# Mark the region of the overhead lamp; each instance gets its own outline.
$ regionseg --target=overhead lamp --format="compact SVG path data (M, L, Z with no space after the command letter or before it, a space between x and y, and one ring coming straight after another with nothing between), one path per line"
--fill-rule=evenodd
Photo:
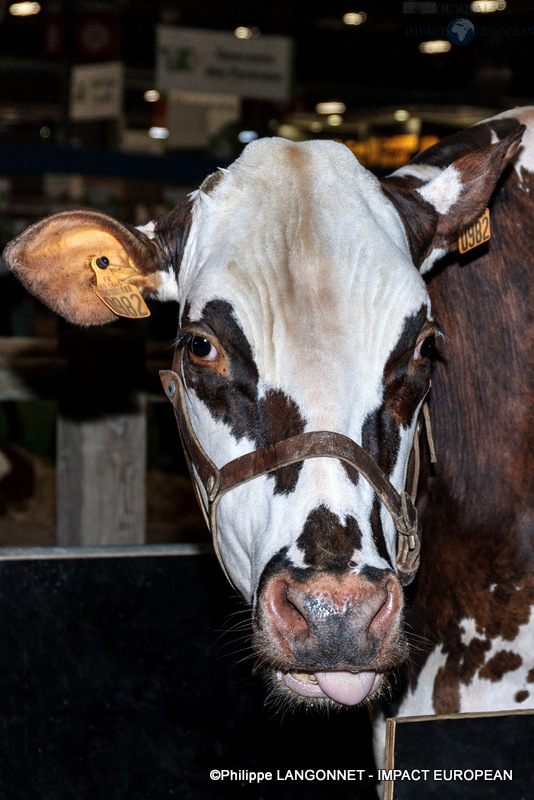
M156 139L164 139L168 138L169 134L169 130L164 127L153 126L149 130L149 137Z
M422 42L419 44L419 48L420 52L428 54L444 53L450 51L452 46L450 42L445 40L431 40L433 41Z
M402 122L406 121L410 118L410 114L407 110L401 109L399 109L395 111L393 116L396 121Z
M470 8L474 13L491 13L504 10L506 7L506 0L479 0L470 3Z
M38 14L41 10L41 5L37 2L17 2L19 3L14 3L9 7L9 11L11 15L16 16L28 16Z
M256 27L238 26L234 31L234 36L239 39L243 39L258 38L260 35L260 29Z
M249 143L254 140L258 139L258 134L256 131L248 130L241 130L238 135L238 141L245 144Z
M343 20L344 24L352 26L357 26L361 24L366 20L367 16L365 12L348 12L343 15Z
M144 92L144 100L147 102L155 102L159 101L160 97L160 92L155 89L151 89Z
M315 110L317 114L325 115L334 114L343 114L346 110L346 106L343 102L337 101L330 101L326 102L321 102L316 105Z

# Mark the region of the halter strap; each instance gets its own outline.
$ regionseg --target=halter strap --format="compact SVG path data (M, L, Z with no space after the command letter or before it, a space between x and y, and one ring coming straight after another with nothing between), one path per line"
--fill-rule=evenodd
M343 434L327 431L310 431L252 451L232 460L219 469L213 462L202 447L191 425L186 405L183 380L179 374L171 370L159 372L163 387L173 406L181 441L192 478L196 495L207 525L211 532L215 551L225 573L231 581L221 556L218 541L216 514L219 501L228 491L253 479L290 465L310 458L327 457L337 459L355 468L370 485L375 493L392 517L398 535L396 563L401 583L407 586L413 579L419 566L421 529L412 497L405 491L399 493L369 454L353 440ZM418 432L413 439L417 462L418 446ZM429 419L426 415L425 420L428 430ZM416 483L411 493L416 491Z

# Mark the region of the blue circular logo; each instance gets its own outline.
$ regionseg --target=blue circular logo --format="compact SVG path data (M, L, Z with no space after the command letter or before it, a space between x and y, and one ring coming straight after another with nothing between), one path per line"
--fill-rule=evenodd
M471 21L465 18L457 18L452 20L447 27L447 37L452 44L462 46L468 44L473 40L475 33L475 26Z

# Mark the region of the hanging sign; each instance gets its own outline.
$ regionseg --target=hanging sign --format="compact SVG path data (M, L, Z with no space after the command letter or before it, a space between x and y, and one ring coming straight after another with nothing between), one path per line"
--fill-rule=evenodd
M291 38L278 36L261 36L257 38L239 39L230 33L160 25L156 30L156 84L158 89L166 91L175 90L224 94L256 99L287 100L291 95Z
M116 119L120 117L122 109L123 83L123 66L121 62L110 62L106 63L73 66L71 74L70 101L70 118L77 121Z

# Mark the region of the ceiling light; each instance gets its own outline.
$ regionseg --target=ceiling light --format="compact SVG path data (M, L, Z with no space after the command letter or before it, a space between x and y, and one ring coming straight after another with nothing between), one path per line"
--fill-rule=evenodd
M343 22L347 25L356 26L362 24L366 20L367 16L365 12L348 12L343 15Z
M169 130L164 127L160 127L154 126L149 129L149 137L156 139L164 139L168 138L169 134Z
M421 42L419 46L420 52L430 54L440 53L444 53L450 51L452 45L449 41L443 40L432 40L434 41Z
M234 35L236 38L243 39L258 38L260 35L260 29L256 27L238 26L234 31Z
M144 100L148 102L155 102L159 101L160 97L160 93L157 89L153 89L145 91L144 96Z
M334 126L338 126L342 124L343 123L343 119L341 115L337 114L332 114L327 117L327 121L329 125Z
M410 118L410 113L406 110L402 109L400 109L394 112L394 119L399 122L406 121Z
M316 113L319 114L329 115L330 114L343 114L346 110L346 106L343 102L337 101L329 101L327 102L322 102L317 104L315 108Z
M506 0L478 0L470 4L470 9L475 13L492 13L496 11L503 11L506 7Z
M248 143L258 138L258 134L256 131L248 130L243 130L238 134L238 138L239 142L244 143Z
M37 2L17 2L19 3L14 3L10 6L9 11L13 16L28 16L38 14L41 10L41 5Z

